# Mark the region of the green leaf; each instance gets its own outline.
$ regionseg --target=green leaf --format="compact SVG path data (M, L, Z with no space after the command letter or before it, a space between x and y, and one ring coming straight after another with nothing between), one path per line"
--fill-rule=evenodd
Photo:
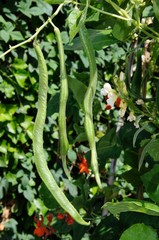
M147 151L153 159L155 161L159 161L159 139L154 139L151 143L147 149Z
M154 140L155 142L155 139L151 139L145 147L143 148L139 162L139 168L138 166L139 170L140 170L142 166L144 159L148 151L149 149L150 151L151 145L152 147Z
M82 13L82 11L80 11L76 6L71 12L68 17L67 20L69 28L70 41L72 41L75 36L78 32L79 30L79 26L78 21Z
M17 109L17 105L7 104L0 104L0 122L8 121L12 120L12 116L13 116Z
M12 62L12 67L17 70L23 70L27 68L28 66L25 62L24 60L15 58L13 64Z
M119 202L108 202L101 208L106 208L111 213L115 216L118 216L120 213L125 212L131 211L134 212L138 212L154 216L159 216L159 207L155 204L145 201L139 200L135 200L135 199L133 200L126 200Z
M13 31L13 33L12 31L10 35L12 40L14 41L15 40L19 41L24 40L23 36L22 36L21 32L17 31Z
M6 31L5 30L1 30L0 33L0 38L6 42L7 43L8 42L10 38L10 34Z
M154 0L153 3L153 9L156 17L159 22L159 1L158 0Z
M141 178L143 182L147 193L152 200L158 203L159 203L159 165L157 164L155 164L153 168L149 171L143 175L142 174Z
M128 21L122 20L117 20L113 28L113 29L112 33L114 37L120 41L122 41L123 43L123 41L127 40L129 33L131 33L131 32L133 28Z
M97 151L101 167L104 167L105 163L106 160L110 158L118 158L121 152L121 150L120 146L117 145L117 139L116 132L115 128L113 128L99 140L97 144Z
M130 228L129 228L125 230L123 234L121 236L119 240L126 240L130 239L137 240L158 240L157 232L151 227L146 225L142 223L140 223L132 225Z
M110 30L100 30L88 29L88 34L89 32L90 39L93 45L93 48L96 50L102 50L100 49L105 48L111 45L120 42L112 36L112 31ZM78 37L74 39L71 45L67 45L65 46L65 50L73 50L71 51L77 50L81 50L83 49L80 41L79 37Z
M73 95L79 105L79 106L83 108L83 101L87 88L87 86L83 83L75 78L73 78L69 77L68 82L69 87L73 93Z
M14 74L15 77L17 82L21 88L27 88L26 85L26 81L29 75L29 73L25 70L17 70Z
M44 183L42 183L40 189L40 193L39 191L42 200L43 200L44 203L47 208L52 209L56 209L60 206L59 205L50 192L47 188Z

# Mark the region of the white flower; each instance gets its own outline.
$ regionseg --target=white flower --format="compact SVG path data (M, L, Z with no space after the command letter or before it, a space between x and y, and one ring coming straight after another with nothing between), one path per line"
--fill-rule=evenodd
M112 91L108 93L108 95L107 104L111 106L113 108L116 101L118 97L115 91L116 90L112 90Z
M133 122L131 121L136 121L136 116L135 116L133 111L131 111L127 119L128 121Z
M110 93L113 89L110 87L112 86L108 83L105 83L103 88L101 90L101 95L103 96L107 96L109 92Z
M127 107L127 106L126 102L122 99L121 99L119 107L120 107L119 114L119 115L121 118L124 117Z
M143 105L144 103L145 102L141 99L139 99L136 101L137 105Z

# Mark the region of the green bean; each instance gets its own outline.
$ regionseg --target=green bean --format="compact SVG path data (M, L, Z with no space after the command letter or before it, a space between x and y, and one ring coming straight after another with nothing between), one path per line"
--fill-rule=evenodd
M97 68L95 59L95 55L94 51L88 32L86 28L83 23L80 28L79 33L82 45L87 56L89 62L90 70L90 76L89 83L84 99L84 104L85 122L84 120L85 129L90 147L91 151L91 166L95 176L96 181L99 187L102 188L102 187L99 174L98 164L96 148L95 137L95 133L93 121L93 111L92 109L93 105L93 101L96 89L98 73L97 72Z
M45 60L42 52L38 43L34 41L34 46L37 56L38 60L39 76L39 82L38 103L38 110L37 115L35 121L33 133L33 145L34 159L37 170L42 180L43 181L50 192L62 208L71 215L72 218L80 224L85 225L89 225L89 222L85 222L81 216L67 198L61 189L57 184L47 165L46 159L43 147L43 133L45 122L46 116L47 100L48 78L47 68Z
M58 120L59 124L59 132L60 148L60 152L62 160L63 168L65 173L69 180L71 180L70 172L69 171L67 167L66 160L66 156L69 149L69 144L67 136L66 121L66 107L68 96L68 85L66 69L65 64L65 60L64 49L61 34L59 28L58 28L51 22L54 28L54 30L58 46L59 55L60 65L60 85L61 83L60 92L60 97L59 116Z

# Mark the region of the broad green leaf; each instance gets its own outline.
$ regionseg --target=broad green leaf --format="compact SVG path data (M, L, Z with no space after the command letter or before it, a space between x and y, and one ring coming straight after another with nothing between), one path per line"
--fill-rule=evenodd
M17 70L14 74L15 77L17 82L21 88L26 88L26 81L29 75L28 71L24 70Z
M105 48L111 45L120 42L112 36L112 31L110 30L100 30L88 29L88 34L89 32L90 39L93 45L93 48L96 50L102 50L100 49ZM77 50L81 50L83 49L80 41L79 37L78 37L74 39L71 45L67 45L65 46L65 50L73 50L71 51Z
M155 139L151 139L146 146L143 147L145 148L143 148L139 162L139 168L138 166L139 170L140 170L144 161L144 159L148 151L151 147L152 146L154 141L155 141Z
M147 149L148 155L149 153L151 157L152 157L154 161L159 161L159 139L154 139L154 140L149 146Z
M146 192L152 200L158 203L159 203L159 166L157 163L152 169L143 175L142 174L141 178L144 184L146 191Z
M135 199L133 200L126 200L119 202L108 202L101 208L105 208L109 211L115 216L118 216L120 213L125 212L131 211L134 212L138 212L154 216L159 216L159 207L155 204L145 201L139 200L135 200Z
M1 30L0 33L0 38L6 42L7 43L9 41L10 35L7 31L3 30Z
M75 78L73 78L69 77L68 82L69 87L73 93L73 95L80 107L83 107L83 101L87 88L85 84Z
M156 17L159 22L159 0L154 0L153 3L153 9Z
M78 21L82 13L83 12L78 9L80 8L75 7L71 12L68 17L67 20L69 28L70 41L70 43L78 32L79 30L79 21Z
M139 134L141 132L146 128L144 127L140 128L135 132L133 139L133 147L135 147L136 141Z
M7 104L9 105L4 104L0 104L0 122L8 121L12 120L12 116L13 116L17 109L17 105Z
M14 62L12 63L12 67L16 69L17 70L22 70L27 68L28 66L25 62L24 60L20 59L14 59Z
M122 41L122 42L126 40L128 38L129 32L130 34L133 28L128 22L128 21L121 20L117 20L113 28L113 29L112 33L114 37L120 41Z
M47 208L52 209L56 209L60 206L59 205L47 188L44 183L42 183L40 189L40 195L43 202Z
M125 230L123 234L121 236L119 240L127 240L131 239L136 240L158 240L157 232L151 227L146 225L142 223L138 223L133 225L129 228Z
M104 166L106 162L109 158L118 158L121 152L121 150L120 146L117 145L117 139L116 132L115 128L113 128L99 140L97 144L97 151L101 167L105 167Z
M13 31L13 33L12 31L10 35L12 40L15 41L13 40L21 41L19 40L24 40L23 36L22 36L21 32L17 31Z

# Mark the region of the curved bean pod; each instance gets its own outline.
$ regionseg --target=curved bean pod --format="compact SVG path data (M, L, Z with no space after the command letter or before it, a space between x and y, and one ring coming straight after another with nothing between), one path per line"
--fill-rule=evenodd
M85 119L84 126L85 124L85 129L90 147L91 151L91 164L93 172L95 176L96 181L99 187L102 188L99 172L98 165L96 148L95 137L95 133L93 121L93 113L92 109L93 101L96 89L98 73L97 72L97 68L95 58L94 50L88 34L88 32L86 28L83 23L80 28L79 33L82 45L87 56L89 62L90 70L90 75L89 84L85 95L84 102L84 107Z
M38 60L39 76L39 82L38 103L38 110L37 115L35 121L33 133L33 145L34 159L37 170L42 180L53 196L62 208L71 215L72 218L80 224L85 225L89 225L89 222L85 222L81 216L67 198L61 189L57 184L47 165L47 164L43 147L43 133L46 116L47 101L48 79L47 68L45 60L42 52L38 43L34 41L34 46L37 56Z
M66 156L69 149L69 144L67 136L66 121L66 108L68 96L68 86L66 69L65 64L65 60L64 49L61 34L59 28L57 28L54 24L54 30L58 46L59 55L60 65L60 84L61 82L60 91L60 97L59 116L58 120L59 124L59 132L60 148L60 152L62 160L63 168L65 173L69 180L71 180L70 172L69 171L67 167L66 160Z

